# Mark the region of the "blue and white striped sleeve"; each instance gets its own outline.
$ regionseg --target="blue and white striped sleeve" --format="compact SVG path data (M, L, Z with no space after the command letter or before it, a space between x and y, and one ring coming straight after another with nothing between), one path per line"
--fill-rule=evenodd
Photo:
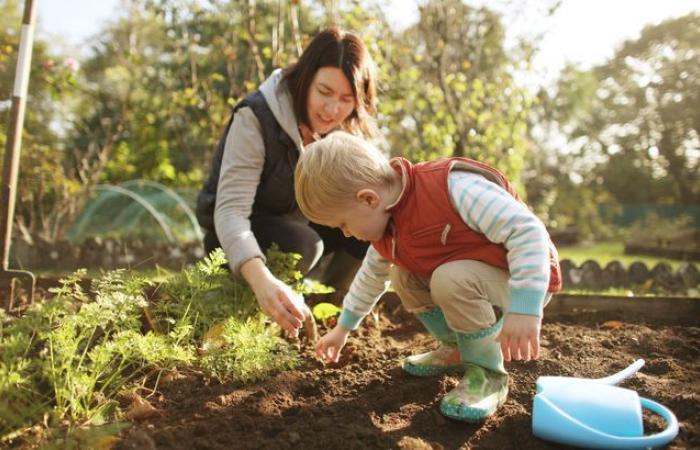
M548 234L542 222L522 203L517 200L501 187L478 174L465 171L455 170L448 177L449 193L454 206L468 227L475 231L482 233L492 242L504 245L507 250L507 258L510 274L509 284L510 292L510 312L529 315L542 316L543 305L549 282L550 273L548 253Z
M389 273L391 262L383 258L374 248L370 246L360 268L357 273L343 301L343 308L338 323L349 331L357 328L364 317L369 313L389 287Z

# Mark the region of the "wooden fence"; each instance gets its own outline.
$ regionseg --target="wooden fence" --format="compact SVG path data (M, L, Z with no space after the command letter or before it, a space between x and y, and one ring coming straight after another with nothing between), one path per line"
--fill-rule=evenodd
M700 273L694 263L684 263L675 271L668 263L659 263L650 269L644 262L635 262L626 267L618 261L613 261L602 267L595 260L588 260L578 266L570 260L566 259L561 262L564 286L568 289L585 289L598 290L612 288L628 288L641 287L672 292L682 292L692 288L696 288L700 282Z

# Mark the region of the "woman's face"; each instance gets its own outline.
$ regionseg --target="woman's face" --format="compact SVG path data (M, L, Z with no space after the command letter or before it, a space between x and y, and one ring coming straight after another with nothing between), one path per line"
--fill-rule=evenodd
M340 125L355 110L355 97L349 82L341 69L333 67L322 67L316 73L310 86L307 101L307 111L310 127L314 133L326 134Z

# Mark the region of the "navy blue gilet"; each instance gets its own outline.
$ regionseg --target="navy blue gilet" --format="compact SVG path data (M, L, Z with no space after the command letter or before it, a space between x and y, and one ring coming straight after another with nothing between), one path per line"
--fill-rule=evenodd
M266 215L283 215L293 212L298 208L294 194L294 170L299 157L299 152L293 140L282 128L276 119L262 93L258 90L246 97L234 107L232 115L220 140L213 158L210 174L198 196L196 208L196 214L200 225L206 230L215 232L214 221L214 214L217 190L226 139L236 114L240 108L249 107L260 123L265 151L265 157L263 169L254 200L251 217Z

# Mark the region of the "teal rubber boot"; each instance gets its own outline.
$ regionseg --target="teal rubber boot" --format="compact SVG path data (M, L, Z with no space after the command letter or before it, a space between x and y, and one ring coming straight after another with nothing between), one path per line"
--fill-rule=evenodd
M497 410L505 402L508 392L508 375L504 368L500 344L493 339L502 327L502 319L487 329L469 333L463 333L455 332L460 355L465 367L465 373L459 384L442 399L440 409L445 416L458 420L477 423L483 421Z
M459 370L463 368L454 333L448 326L441 308L435 307L429 311L415 314L434 338L441 342L441 346L436 350L407 357L403 363L403 370L412 375L425 377L439 375L447 372Z

